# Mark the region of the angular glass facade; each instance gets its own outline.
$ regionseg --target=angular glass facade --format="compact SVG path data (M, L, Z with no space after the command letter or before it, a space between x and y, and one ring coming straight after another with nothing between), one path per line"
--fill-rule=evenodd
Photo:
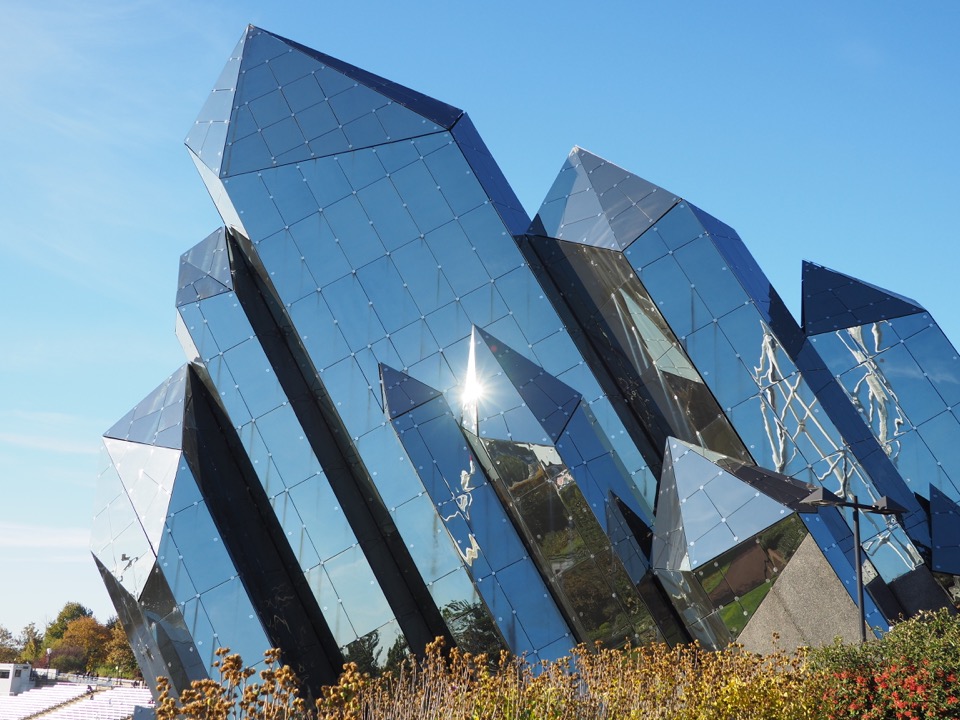
M882 628L901 615L949 603L960 568L960 468L950 451L960 438L958 354L919 304L815 265L805 267L803 325L796 324L733 230L689 203L578 147L572 151L534 220L525 213L468 117L458 109L252 26L247 29L185 142L225 225L183 255L176 299L177 333L189 362L106 433L92 551L146 676L169 675L176 691L209 672L215 647L227 646L254 663L268 647L278 646L311 692L334 679L345 660L378 672L439 636L471 652L514 651L540 661L564 656L574 644L698 640L713 647L744 637L785 574L800 571L854 593L852 516L830 508L812 512L799 502L817 486L865 500L888 494L908 510L899 518L863 516L868 623ZM795 603L817 603L815 586ZM820 638L814 612L806 638Z

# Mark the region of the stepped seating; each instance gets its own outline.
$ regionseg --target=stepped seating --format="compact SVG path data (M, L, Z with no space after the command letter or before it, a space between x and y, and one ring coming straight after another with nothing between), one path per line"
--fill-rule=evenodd
M11 696L0 696L0 720L21 720L53 709L71 702L84 695L86 691L86 685L60 683L55 685L32 689L20 694Z
M114 687L96 693L87 699L82 699L59 707L43 715L42 720L122 720L131 716L136 706L147 706L153 703L151 692L145 688Z

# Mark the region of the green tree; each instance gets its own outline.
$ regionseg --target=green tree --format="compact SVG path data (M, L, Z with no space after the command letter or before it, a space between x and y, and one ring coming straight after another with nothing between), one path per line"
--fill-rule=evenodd
M47 626L44 636L44 647L54 647L58 641L62 639L67 627L70 622L79 618L84 617L93 618L93 612L78 602L66 602L56 619Z
M111 631L91 616L81 616L68 623L61 639L55 649L75 647L81 649L83 656L83 669L92 672L107 661L108 645L111 639Z
M9 663L14 662L19 654L19 648L13 635L6 627L0 625L0 662L5 663Z
M21 631L17 639L17 643L20 648L20 659L25 662L36 663L39 659L43 652L43 635L38 629L35 624L31 622Z
M83 672L86 668L85 652L82 648L61 642L49 654L49 667L65 673L72 673Z
M106 663L108 667L119 668L119 674L124 677L134 677L138 670L137 663L126 634L121 624L117 618L113 618L105 625L110 632L110 637L106 645Z

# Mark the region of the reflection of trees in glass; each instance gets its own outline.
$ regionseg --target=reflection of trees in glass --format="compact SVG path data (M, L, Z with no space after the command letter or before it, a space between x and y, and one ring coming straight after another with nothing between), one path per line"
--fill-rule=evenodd
M718 610L721 618L734 637L741 631L762 601L807 534L806 529L796 515L792 515L757 535L752 542L744 543L717 557L708 568L703 568L695 574L704 591L708 594L711 605Z
M505 645L485 605L481 602L471 603L465 600L456 600L447 604L441 609L441 613L451 631L458 646L461 650L475 654L485 653L494 659Z
M585 640L598 640L609 645L618 645L629 640L635 642L655 639L656 630L648 611L611 546L610 541L569 471L554 447L495 440L482 440L481 461L492 464L494 472L489 473L503 496L512 500L509 509L534 552L538 565L558 594L566 613Z
M343 651L344 663L356 663L359 672L374 675L379 674L381 667L378 659L382 651L379 642L379 629L374 631L354 641L345 647Z
M398 636L390 647L386 651L385 657L381 660L384 649L380 639L380 630L375 630L349 644L342 650L344 663L356 663L359 672L375 676L390 670L397 670L409 653L407 643L402 635Z

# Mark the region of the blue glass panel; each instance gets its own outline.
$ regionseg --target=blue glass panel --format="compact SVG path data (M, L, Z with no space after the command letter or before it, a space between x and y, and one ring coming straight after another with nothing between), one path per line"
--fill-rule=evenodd
M178 548L192 583L198 592L202 592L223 582L233 576L236 572L217 530L204 504L189 507L175 515L167 521L173 540ZM170 556L169 550L164 554Z
M298 513L287 492L282 492L271 498L271 505L285 535L287 542L294 553L300 566L301 570L305 571L320 562L320 558L304 525Z
M396 266L421 312L425 315L454 300L454 294L427 242L423 239L417 239L392 252L391 256Z
M389 250L394 250L419 236L419 230L401 200L388 176L358 191L358 197L382 243Z
M365 114L372 113L378 108L386 104L386 98L370 89L361 85L354 85L353 87L330 97L329 102L340 123L345 124L360 117Z
M265 238L258 246L258 252L263 263L270 268L270 277L282 302L289 305L306 296L315 293L318 283L312 275L302 254L287 231Z
M686 203L681 203L673 208L656 222L655 229L669 250L675 250L697 238L705 232L703 227Z
M324 101L325 97L313 74L307 74L296 79L289 79L283 82L281 91L292 112L296 113Z
M335 158L354 190L358 191L385 177L385 172L374 148L350 153L345 153Z
M453 302L438 309L426 316L426 322L432 336L440 347L444 347L468 335L471 329L471 322L466 312L459 302ZM424 353L424 357L430 353Z
M337 595L332 583L323 566L319 565L306 572L305 576L312 592L318 601L325 620L336 641L341 647L356 639L357 635L350 622L343 606Z
M353 189L336 159L321 159L323 160L306 161L299 163L298 168L301 174L306 180L306 184L313 195L319 208L324 208L350 195Z
M426 234L453 219L454 215L437 185L423 163L415 163L398 170L390 176L396 188L422 233Z
M290 227L289 234L295 242L295 248L285 249L285 253L294 254L293 261L299 260L307 265L308 275L298 268L292 286L302 292L308 276L314 281L315 288L319 289L333 281L350 273L351 267L341 250L340 245L322 214L316 213ZM271 271L276 272L270 265Z
M234 205L239 210L244 229L250 240L256 243L262 239L284 229L285 223L258 174L250 174L231 178L223 182ZM252 140L263 143L259 136L251 136ZM246 157L238 151L236 155ZM270 167L268 161L263 167ZM248 142L244 139L241 143Z
M379 238L372 228L370 220L364 212L362 206L355 196L349 196L324 209L324 215L335 235L340 241L341 249L353 268L357 268L383 255L385 250Z
M419 160L421 155L414 140L390 143L379 146L373 150L377 155L386 172L392 173L403 167Z
M293 48L287 47L286 52L269 59L268 64L278 83L285 86L291 82L308 75L318 68L318 63L314 60L299 52L295 52Z
M541 288L528 268L519 268L497 279L496 285L515 318L523 329L528 343L537 342L563 327L551 304L545 297Z
M289 161L290 160L303 159L307 148L307 143L294 117L286 117L262 130L262 134L268 148L274 157ZM288 157L293 155L297 157Z
M704 304L672 255L667 255L643 269L640 278L675 335L682 340L694 330L712 321L714 316Z
M934 449L938 461L954 483L960 483L960 455L953 450L960 446L960 424L955 416L949 412L943 412L935 417L919 426L917 431L928 447ZM951 449L948 453L945 449Z
M356 538L325 477L320 473L289 489L289 494L322 560L326 560L356 543Z
M677 250L674 255L689 280L714 316L719 317L745 303L748 299L746 294L724 260L717 251L712 241L707 237L701 237Z
M256 133L259 129L255 120L248 106L244 105L237 108L233 114L233 118L229 127L227 139L229 147L240 139Z
M234 578L229 581L201 595L201 603L214 630L214 637L221 646L229 646L231 651L241 655L248 664L259 662L270 645L261 625L255 614L245 590L239 578Z
M410 374L424 382L444 392L455 386L457 381L451 370L443 352L438 352L409 367Z
M523 604L529 607L540 607L541 613L524 613L520 619L524 633L536 648L542 647L567 634L568 630L554 604L550 599L542 580L530 562L518 562L503 569L497 573L496 578L508 595L523 598Z
M494 577L488 577L477 582L477 587L508 646L519 654L535 649L518 621L515 613L504 591Z
M504 227L503 222L492 205L486 204L459 216L459 221L462 228L474 246L478 248L480 258L490 277L498 277L524 263L512 237Z
M401 360L402 365L401 369L407 368L427 356L436 352L442 344L433 337L427 322L421 320L413 323L391 334L391 340ZM469 326L465 315L457 304L450 304L449 309L455 313L459 312L465 325L463 332L468 332ZM438 323L438 327L443 327L442 323Z
M240 393L252 415L257 417L280 405L285 400L278 381L257 340L253 339L244 342L225 352L223 358L240 389Z
M425 494L414 498L397 507L393 514L397 526L418 569L425 580L429 582L445 575L461 566L459 557L429 497Z
M408 110L399 104L391 102L377 109L375 114L386 134L387 140L413 136L439 129L438 125L429 122L424 118Z
M314 475L319 469L317 462L309 443L306 439L290 404L285 404L257 418L257 426L262 438L269 450L286 486L290 487L299 483L307 477Z
M420 312L413 299L405 289L403 280L389 257L382 257L357 270L357 276L367 296L371 299L373 310L377 315L385 331L391 333L417 320L420 316Z
M876 361L881 372L894 379L897 398L901 407L914 425L918 425L940 413L947 407L943 400L930 383L925 373L904 345L896 345L878 356Z
M364 148L388 141L389 137L378 120L375 112L371 112L343 125L343 131L348 140L348 148Z
M470 240L464 233L460 225L454 221L426 234L426 241L446 279L457 296L462 296L488 282L490 278L476 253Z
M475 208L487 201L487 197L464 158L458 146L451 141L447 146L425 157L425 164L451 209L458 216Z
M488 325L497 319L508 314L508 309L494 283L484 285L460 298L460 304L466 312L471 323L481 327Z
M325 562L323 566L334 587L354 630L359 636L373 630L391 619L393 615L364 557L360 545L355 545L333 558Z
M359 437L383 422L383 414L376 395L369 390L370 384L355 359L350 357L323 370L322 378L351 437Z
M758 389L754 378L717 324L712 323L687 336L683 346L687 354L700 369L701 374L722 408L729 409L757 393Z
M960 359L956 350L938 327L931 327L910 337L905 342L906 347L922 369L926 378L932 383L944 401L949 405L960 403Z
M316 202L304 177L296 166L285 166L261 172L263 182L286 225L290 226L316 211Z
M264 129L285 118L290 120L291 111L277 85L275 79L271 77L273 87L272 91L266 93L257 98L250 100L246 103L259 128ZM247 73L247 81L253 73L258 73L262 70L258 68Z
M348 77L335 69L323 66L315 72L315 76L323 91L326 97L330 97L334 95L345 91L353 87L356 83L352 78Z
M952 482L917 432L907 432L889 443L885 449L904 481L913 493L917 493L928 498L930 485L947 489L949 495L956 495Z
M327 286L322 293L330 308L332 314L351 349L356 350L384 337L385 331L372 307L372 303L356 276L352 275L336 281Z
M252 53L255 48L247 46L244 50L244 62L239 75L239 81L237 93L237 103L248 103L252 100L268 93L277 88L276 79L267 65L262 63L258 64Z
M395 508L423 492L423 487L413 471L410 460L390 427L382 427L374 430L361 437L356 445L372 475L378 491L386 507Z

